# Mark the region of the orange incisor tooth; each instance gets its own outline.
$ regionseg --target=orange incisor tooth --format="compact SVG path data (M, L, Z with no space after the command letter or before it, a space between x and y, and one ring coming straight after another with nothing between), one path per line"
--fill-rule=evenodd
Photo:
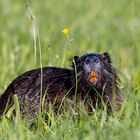
M95 82L96 78L96 72L95 71L91 71L90 76L91 76L91 80L94 80Z

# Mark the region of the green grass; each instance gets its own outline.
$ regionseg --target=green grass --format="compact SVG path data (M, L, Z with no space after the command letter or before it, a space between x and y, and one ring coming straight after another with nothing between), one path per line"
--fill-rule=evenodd
M105 111L96 110L94 114L90 116L85 112L81 110L79 119L73 115L67 112L58 117L50 113L51 124L47 125L41 120L35 128L31 128L20 120L18 118L14 123L5 117L0 121L0 140L15 140L17 139L22 140L40 139L44 140L48 139L55 140L69 139L78 140L95 140L93 139L102 140L132 140L140 140L140 63L139 65L140 57L140 14L139 10L140 4L140 0L78 0L74 1L66 0L62 1L54 0L45 0L35 1L31 0L30 5L35 17L39 31L40 40L42 52L42 65L45 66L51 65L61 67L70 67L69 57L75 55L81 55L90 52L96 52L101 53L106 51L109 52L112 58L113 64L117 70L121 80L121 90L124 97L124 102L121 109L114 112L114 116L107 116ZM5 89L12 80L18 75L24 72L37 67L40 67L40 59L38 41L36 42L37 46L37 61L35 64L34 53L34 43L32 21L29 17L29 12L25 5L24 1L14 0L1 0L0 3L0 94L2 94ZM61 32L64 27L68 27L70 30L69 36L73 40L72 45L69 44L67 38Z

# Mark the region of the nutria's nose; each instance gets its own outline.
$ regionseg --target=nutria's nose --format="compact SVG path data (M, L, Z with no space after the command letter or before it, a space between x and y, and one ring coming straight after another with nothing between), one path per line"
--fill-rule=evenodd
M93 63L90 67L91 67L91 71L94 71L95 69L95 67Z

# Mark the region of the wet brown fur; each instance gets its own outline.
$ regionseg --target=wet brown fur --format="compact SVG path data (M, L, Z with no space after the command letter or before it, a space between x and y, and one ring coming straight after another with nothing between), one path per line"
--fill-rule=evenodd
M118 77L111 63L110 57L108 53L99 54L101 69L100 79L96 86L88 83L85 75L85 71L83 68L83 63L88 55L84 55L80 57L74 57L74 61L72 69L59 68L53 67L44 67L42 70L42 82L41 81L41 68L29 71L23 74L18 77L10 84L6 90L2 95L0 99L0 116L6 113L13 104L13 95L16 94L18 98L20 106L21 113L23 118L26 118L31 121L33 120L36 115L37 117L39 113L40 101L40 93L42 93L42 97L41 99L43 102L42 111L48 111L50 103L52 105L55 112L57 112L60 108L65 106L64 103L72 105L76 102L76 104L82 103L85 105L85 109L90 112L97 106L100 108L103 106L103 101L106 105L108 110L111 110L111 106L114 105L116 106L121 105L122 98L118 84Z

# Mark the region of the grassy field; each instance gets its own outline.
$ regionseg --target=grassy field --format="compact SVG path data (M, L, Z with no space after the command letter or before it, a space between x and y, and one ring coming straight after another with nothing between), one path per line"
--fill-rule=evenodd
M74 1L66 0L61 1L57 0L50 0L30 1L31 10L33 11L39 32L39 39L37 36L36 45L37 49L35 58L35 50L34 30L33 22L30 17L30 11L26 6L24 1L14 0L1 0L0 3L0 94L2 94L5 89L12 80L18 75L26 71L39 67L41 65L45 66L70 67L69 57L76 55L81 55L90 52L99 52L97 53L109 52L112 58L113 64L117 70L118 73L121 80L121 90L124 97L124 102L121 109L117 111L114 111L114 116L107 116L105 111L96 110L93 116L88 116L82 109L78 120L72 114L66 113L62 114L62 116L56 117L52 114L50 114L51 125L48 125L41 121L39 123L36 128L31 128L26 124L22 123L18 117L15 123L11 122L9 119L4 117L0 122L0 140L35 140L33 139L41 140L52 139L59 140L106 140L140 140L140 61L140 14L139 10L140 6L140 0L78 0ZM69 37L73 40L71 45L64 34L63 36L62 29L67 26L70 30ZM39 49L41 46L42 59L40 64L40 54Z

